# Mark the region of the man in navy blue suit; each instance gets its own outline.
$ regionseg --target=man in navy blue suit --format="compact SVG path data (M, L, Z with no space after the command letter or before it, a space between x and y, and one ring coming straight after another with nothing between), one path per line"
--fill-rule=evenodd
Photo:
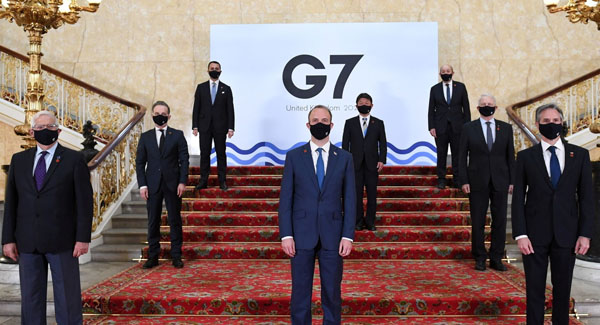
M279 207L279 229L283 250L291 259L292 280L291 319L293 324L311 324L311 301L315 259L318 255L321 283L321 296L323 312L323 324L341 324L341 285L343 269L343 258L350 254L354 237L356 198L353 162L351 154L335 146L329 142L330 131L333 126L331 111L325 106L317 105L309 113L309 121L306 125L312 134L310 142L287 153L281 187Z

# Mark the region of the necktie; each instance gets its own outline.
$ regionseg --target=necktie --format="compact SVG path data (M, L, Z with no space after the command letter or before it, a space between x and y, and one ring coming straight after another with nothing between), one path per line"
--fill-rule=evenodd
M450 105L451 98L449 84L446 84L446 96L447 104Z
M165 138L164 129L159 129L159 130L161 134L159 142L159 149L162 154L164 150L164 146Z
M547 149L551 152L550 164L550 168L551 180L554 188L556 188L559 181L561 175L561 171L557 155L556 154L556 148L555 146L551 146Z
M316 167L316 173L319 186L320 190L322 187L322 185L324 177L325 172L324 167L324 162L322 156L323 148L317 148L318 156Z
M362 126L363 130L363 137L366 137L367 129L368 125L367 127L367 118L363 118L363 122Z
M486 132L487 144L488 150L491 152L493 144L493 137L491 127L491 122L489 121L486 122L487 128L487 134Z
M211 93L211 102L213 105L215 100L216 94L216 83L214 82L212 82Z
M42 151L39 159L38 160L34 173L35 183L36 181L36 185L38 192L41 188L46 174L46 168L45 155L49 153L46 151Z

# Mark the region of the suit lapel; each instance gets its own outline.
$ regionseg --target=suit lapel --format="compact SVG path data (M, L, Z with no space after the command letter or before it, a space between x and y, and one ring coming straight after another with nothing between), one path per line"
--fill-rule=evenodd
M487 149L487 143L485 137L483 133L483 129L481 123L482 122L478 119L477 118L476 128L476 132L478 132L478 133L477 137L479 138L482 145ZM487 150L488 152L490 151L488 150Z
M308 143L304 145L302 152L302 156L304 161L305 167L308 170L311 177L313 184L318 191L319 189L315 170L315 166L313 162L311 149L310 147L310 143Z
M35 177L33 173L34 163L36 158L37 146L33 148L29 149L27 162L28 161L27 169L26 170L31 173L31 182L28 183L32 186L33 190L37 191L37 189L35 181Z
M574 158L575 160L574 152L569 144L563 142L563 144L565 152L565 165L561 174L561 176L557 185L557 188L562 184L564 179L568 179L568 178L572 172L572 171L574 164Z
M57 143L57 147L51 161L51 163L44 178L44 180L40 189L40 191L44 189L50 178L60 163L62 154L64 152L64 148L58 144Z
M540 144L536 145L537 147L536 146L534 157L535 161L535 165L544 167L542 168L535 168L538 169L541 173L542 171L542 177L545 181L545 182L550 188L554 188L548 175L548 172L546 168L545 160L544 160L542 147L540 142Z
M146 136L147 137L146 141L150 142L149 143L148 145L151 149L156 151L160 156L160 151L156 137L156 129L154 128L148 132ZM166 138L165 141L166 143Z
M165 147L161 154L161 157L164 157L170 147L173 143L173 138L172 140L173 134L172 128L168 127L165 135L165 141L164 145ZM160 152L160 147L159 150Z
M338 154L337 149L339 149L331 144L330 145L330 151L328 156L328 160L327 167L324 180L323 181L323 187L321 191L323 193L324 193L326 189L330 179L333 178L332 173L334 172L337 165Z

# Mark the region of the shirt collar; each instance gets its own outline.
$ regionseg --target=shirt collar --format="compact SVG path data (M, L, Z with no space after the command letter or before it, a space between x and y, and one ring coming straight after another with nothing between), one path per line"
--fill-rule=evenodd
M564 152L564 144L560 138L554 145L558 150ZM551 145L546 142L542 140L541 143L542 148L543 152L546 152Z
M324 153L328 153L330 148L330 142L326 142L321 148L323 148ZM311 140L310 143L311 151L314 152L320 147Z
M161 129L155 126L155 132L158 133L159 133ZM169 126L166 126L161 130L165 130L166 131L168 127Z
M481 118L479 118L482 125L485 125L487 121L480 117ZM488 121L491 122L491 125L495 125L495 118L493 118Z
M453 81L452 79L447 83L444 81L442 81L443 86L445 87L447 85L451 86L453 85Z
M37 147L36 153L36 157L43 151L49 152L48 153L50 157L53 157L57 147L58 143L59 142L55 142L53 146L46 150L44 150L39 147L39 145L35 146Z

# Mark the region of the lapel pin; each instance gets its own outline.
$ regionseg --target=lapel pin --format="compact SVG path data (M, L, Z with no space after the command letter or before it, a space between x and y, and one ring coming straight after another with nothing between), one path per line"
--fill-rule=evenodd
M60 162L60 158L62 157L58 156L57 155L55 162L58 163Z
M501 130L500 129L498 125L497 127L497 131Z
M572 159L574 157L574 153L572 152L570 152L569 155Z
M335 151L332 152L334 153L332 154L337 155L337 152Z
M304 149L304 153L307 153L307 151L308 150Z

